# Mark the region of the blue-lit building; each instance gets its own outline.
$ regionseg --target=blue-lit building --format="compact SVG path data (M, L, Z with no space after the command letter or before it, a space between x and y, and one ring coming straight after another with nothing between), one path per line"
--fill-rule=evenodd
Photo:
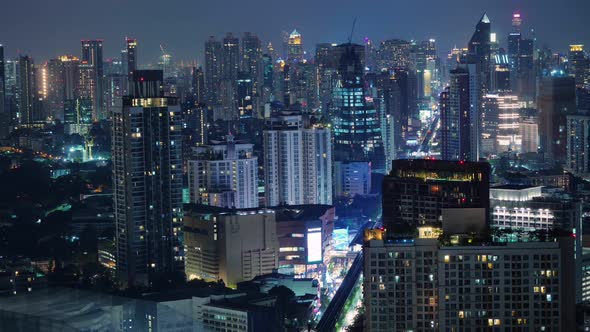
M334 133L334 142L335 160L344 161L360 161L367 160L373 162L373 168L378 170L385 169L385 160L383 144L381 135L380 116L377 109L373 103L373 99L366 94L361 60L361 56L353 44L344 44L336 47L342 48L338 72L340 77L333 91L333 105L331 115Z

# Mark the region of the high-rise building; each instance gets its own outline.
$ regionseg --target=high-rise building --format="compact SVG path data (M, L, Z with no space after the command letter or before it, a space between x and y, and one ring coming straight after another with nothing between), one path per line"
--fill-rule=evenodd
M515 330L548 330L575 331L575 298L573 252L572 237L561 237L544 241L512 243L498 243L494 245L465 240L464 244L437 240L438 235L425 228L416 239L382 240L379 231L372 231L376 235L367 236L363 250L364 256L364 279L365 331L408 331ZM468 220L453 220L460 223ZM445 236L456 236L452 233Z
M477 24L476 29L468 44L468 63L477 63L477 70L480 76L479 84L482 90L482 94L488 92L491 86L491 59L492 61L491 52L491 23L486 13L484 14Z
M382 41L378 53L378 59L377 63L380 69L391 69L398 68L409 69L411 62L410 55L412 46L410 42L408 41L396 39Z
M288 66L289 73L288 96L285 101L288 102L285 106L292 108L299 109L305 113L310 113L320 108L319 103L317 89L317 77L316 66L312 63L301 63L294 63Z
M192 90L195 100L199 104L205 104L206 100L205 77L203 69L199 66L200 67L192 67Z
M18 62L18 88L19 86L18 95L18 114L19 124L23 126L30 126L37 122L43 120L40 111L37 99L36 80L35 69L33 59L28 56L24 55L19 57Z
M287 60L291 63L296 63L303 62L304 51L303 50L302 36L297 30L293 30L288 38L288 51Z
M461 160L478 161L479 157L480 133L480 123L481 121L479 111L480 107L479 102L481 100L477 72L477 65L473 64L462 65L451 71L451 80L449 88L441 94L441 98L440 102L441 108L441 154L443 160Z
M583 176L590 173L590 115L567 115L567 137L566 160L565 168L577 175Z
M383 223L389 235L396 237L411 234L419 227L425 226L441 227L442 208L480 208L485 210L487 222L489 211L489 191L490 165L486 162L445 161L439 160L395 160L390 174L383 179Z
M537 101L537 105L539 112L539 126L540 148L546 162L551 163L563 164L566 160L567 128L567 115L573 115L576 111L575 82L574 77L561 77L551 76L543 79L540 86L539 95Z
M499 95L493 94L489 94L484 97L484 109L482 123L482 135L490 135L495 142L492 153L500 153L508 151L520 152L522 141L520 133L520 105L517 96L501 94Z
M130 79L128 80L132 80L133 76L133 74L137 69L137 40L135 39L130 38L126 38L126 69L127 69L126 73Z
M116 225L117 263L117 273L123 286L148 285L161 274L177 270L183 265L182 248L180 243L182 216L182 140L181 134L182 120L181 110L175 98L163 96L163 72L158 70L136 70L133 75L133 83L130 88L130 95L123 98L123 107L113 111L112 147L114 212Z
M273 269L278 268L279 246L274 211L253 209L241 210L193 205L184 215L184 231L186 254L186 263L185 272L189 280L197 278L209 281L223 281L227 286L236 288L238 282L248 281L257 276L272 273Z
M590 60L584 51L584 45L577 44L575 45L570 45L568 57L568 69L569 75L574 77L575 81L576 87L581 88L586 87L586 79L588 75L588 71L590 68Z
M240 70L247 74L248 78L252 80L252 89L254 94L260 95L263 81L262 44L261 40L256 35L246 31L242 39L242 47L241 45L242 52Z
M8 105L8 100L6 97L6 82L5 67L4 52L4 48L2 44L0 44L0 138L8 137L10 127L11 119Z
M236 89L237 107L238 117L241 119L250 118L254 117L255 119L259 115L254 111L257 111L254 106L254 83L252 79L248 73L242 72L238 72L238 78L236 82Z
M330 130L321 125L304 125L304 120L300 114L283 114L269 118L266 122L266 127L263 134L264 154L265 196L267 206L312 204L332 204L332 159Z
M89 66L91 86L91 97L93 104L93 120L96 121L106 119L109 115L105 113L104 108L103 93L104 89L103 84L104 73L103 62L103 40L81 40L82 48L82 55L81 60Z
M220 94L221 75L222 49L221 42L216 40L212 35L205 44L205 85L206 99L209 105L220 104Z
M566 231L572 234L574 245L573 259L576 266L575 271L576 303L580 303L582 299L582 278L583 240L582 227L583 203L571 197L565 197L559 193L553 194L544 192L541 186L508 184L490 188L490 196L491 222L492 232L497 234L507 230L507 240L512 241L519 238L529 240L538 235L553 232Z
M381 133L380 115L373 102L373 98L366 93L363 69L361 61L361 54L357 53L357 49L364 50L363 46L350 44L345 44L337 46L341 55L338 71L339 78L333 91L333 107L331 114L334 136L334 146L335 160L342 161L372 161L373 169L384 172L385 168L385 156Z
M258 208L258 159L253 154L253 145L237 143L233 140L233 136L228 135L227 143L204 146L194 147L194 156L188 162L188 171L190 198L191 203L238 209Z

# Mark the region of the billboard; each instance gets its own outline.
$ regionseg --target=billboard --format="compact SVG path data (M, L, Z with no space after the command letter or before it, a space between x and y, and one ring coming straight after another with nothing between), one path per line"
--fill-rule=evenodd
M307 230L307 263L317 263L322 262L322 237L321 228L312 228Z

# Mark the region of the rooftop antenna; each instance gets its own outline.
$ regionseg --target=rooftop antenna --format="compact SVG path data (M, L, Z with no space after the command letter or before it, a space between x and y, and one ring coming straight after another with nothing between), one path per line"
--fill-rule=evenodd
M348 43L350 44L352 43L352 39L355 28L356 22L356 16L353 21L352 28L348 39Z

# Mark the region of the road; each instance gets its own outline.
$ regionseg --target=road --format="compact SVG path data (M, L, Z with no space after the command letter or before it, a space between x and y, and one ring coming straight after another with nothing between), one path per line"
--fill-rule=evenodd
M361 250L357 255L343 281L324 313L316 328L320 332L330 332L334 331L336 323L341 315L344 306L361 273L363 269L363 254Z
M316 327L317 330L321 332L330 332L334 331L336 324L342 313L345 304L357 282L363 270L363 255L362 251L359 251L343 281L322 316L322 317ZM363 235L365 229L379 227L381 223L379 220L374 222L368 221L360 227L359 231L353 240L351 241L350 246L363 243Z

